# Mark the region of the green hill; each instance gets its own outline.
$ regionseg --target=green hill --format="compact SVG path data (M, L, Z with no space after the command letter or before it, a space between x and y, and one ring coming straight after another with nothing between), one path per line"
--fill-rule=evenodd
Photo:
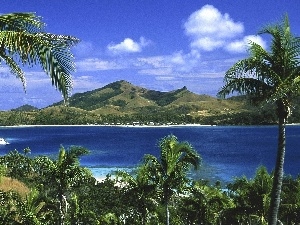
M13 111L35 111L39 109L35 107L27 104L22 106L21 106L17 108L10 110Z
M107 85L101 88L87 92L74 94L69 100L69 106L103 114L118 114L116 115L152 112L165 112L170 110L174 112L178 111L180 113L183 109L184 113L200 114L205 114L209 111L213 111L221 113L233 110L240 110L243 106L243 102L227 100L222 100L206 95L198 95L189 91L186 87L176 90L168 92L155 91L133 85L127 81L121 80ZM54 106L63 105L62 101L53 105Z
M109 84L101 88L82 93L78 93L71 96L68 103L68 107L65 107L63 101L59 102L40 110L26 105L11 111L0 112L0 125L39 124L82 124L131 123L134 121L138 121L142 123L189 123L212 124L269 124L276 123L276 115L272 106L256 106L250 105L246 98L242 96L234 97L227 99L220 99L206 95L199 95L190 91L185 87L175 90L167 92L146 89L132 84L126 81L120 80ZM300 122L300 110L297 106L289 122Z

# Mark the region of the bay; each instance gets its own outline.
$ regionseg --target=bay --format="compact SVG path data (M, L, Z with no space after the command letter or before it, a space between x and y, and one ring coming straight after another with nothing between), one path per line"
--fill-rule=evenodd
M139 164L145 154L152 154L159 157L158 141L165 136L172 134L178 137L179 141L188 141L196 149L203 159L201 170L192 173L189 175L199 178L229 182L235 177L239 177L244 175L250 178L254 175L258 166L263 165L270 171L274 168L277 148L277 126L182 126L148 127L138 126L134 127L110 126L21 126L17 127L0 127L0 136L6 139L11 144L0 146L0 154L3 155L12 150L16 149L21 152L28 147L31 149L31 156L44 155L54 158L57 156L60 146L67 148L73 145L82 146L90 150L90 154L79 159L82 165L90 168L96 177L102 177L109 173L119 169L131 170ZM285 165L285 173L297 176L300 172L300 153L299 149L300 143L300 125L291 125L287 127L287 143Z

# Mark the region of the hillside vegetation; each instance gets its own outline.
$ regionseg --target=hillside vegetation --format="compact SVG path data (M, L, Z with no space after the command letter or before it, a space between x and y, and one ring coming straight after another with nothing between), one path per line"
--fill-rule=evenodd
M142 124L183 124L187 123L210 124L235 124L239 125L248 124L271 124L276 123L276 116L272 107L267 105L261 106L253 106L242 96L225 99L220 99L206 95L199 95L189 91L186 87L168 92L164 92L152 90L136 86L126 81L117 81L95 90L82 93L78 93L71 96L67 106L61 101L43 109L37 109L32 106L26 105L13 110L0 112L0 125L8 125L68 124L131 124L136 121ZM300 122L300 110L296 108L289 122Z

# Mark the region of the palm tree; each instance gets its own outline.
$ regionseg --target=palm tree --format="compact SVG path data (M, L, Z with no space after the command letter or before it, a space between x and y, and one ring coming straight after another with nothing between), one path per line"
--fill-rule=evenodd
M253 42L250 42L249 52L250 54L249 58L241 60L236 63L226 72L225 79L225 84L219 92L218 95L224 97L235 91L241 94L247 94L254 102L261 102L265 101L275 103L279 127L277 156L275 168L268 221L270 225L276 225L278 218L278 213L280 202L280 197L282 185L286 140L285 135L285 127L294 98L299 95L300 81L300 41L299 37L295 37L291 34L288 16L285 16L283 22L273 25L266 26L259 34L267 34L271 35L271 41L270 51L263 49L263 47Z
M57 189L57 193L59 204L59 224L61 225L65 224L65 219L68 206L67 191L73 186L79 185L87 174L86 173L87 171L80 167L79 157L88 154L89 152L88 150L82 147L78 146L71 146L69 150L66 151L65 148L61 147L59 153L58 159L55 166L53 173Z
M134 175L129 173L125 171L118 171L116 172L118 182L121 182L121 187L123 187L124 193L129 210L135 212L133 216L135 221L142 225L148 224L147 218L155 206L156 204L154 192L155 190L155 184L148 179L147 174L147 167L143 164L138 167Z
M19 205L18 204L19 208L22 222L25 224L39 225L42 224L41 220L43 216L50 212L48 208L47 210L46 202L43 201L40 196L38 191L36 189L32 189L26 196L25 200L21 201Z
M184 218L185 224L221 224L224 217L224 211L226 212L227 209L233 208L234 204L233 202L224 191L219 188L221 187L208 185L206 181L194 181L189 189L189 194L184 196L180 199L179 206L179 212L182 216Z
M156 182L162 193L162 201L166 209L166 225L169 225L170 216L169 213L169 202L176 190L180 190L184 185L187 181L186 174L192 165L196 170L199 165L200 157L198 154L188 142L179 142L176 136L172 135L168 135L160 140L159 145L161 151L159 159L152 155L145 155L144 162L149 172L148 176Z
M24 73L19 64L32 66L38 64L39 64L46 73L50 76L52 83L62 94L65 100L66 100L71 91L72 85L71 72L73 72L75 68L72 54L69 49L79 41L77 38L70 36L47 33L43 31L45 25L41 20L41 18L32 13L13 13L0 15L0 63L3 62L10 67L11 73L21 80L23 84L24 90L26 90L26 81Z

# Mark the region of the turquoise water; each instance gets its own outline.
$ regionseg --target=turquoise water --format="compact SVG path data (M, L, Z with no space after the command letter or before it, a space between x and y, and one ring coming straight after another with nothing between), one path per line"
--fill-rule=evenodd
M249 177L253 176L257 167L264 164L270 172L274 167L277 148L277 126L193 126L163 127L121 127L99 126L39 126L35 127L0 127L0 136L6 139L11 144L4 146L0 146L0 152L3 154L15 149L22 151L25 147L30 147L32 156L41 155L45 155L55 158L61 145L66 148L72 145L79 145L88 148L91 152L88 156L81 157L81 164L91 168L95 176L102 176L118 169L125 169L129 171L137 165L141 160L144 154L151 154L159 156L159 149L157 146L158 140L167 135L172 134L178 137L179 141L189 141L199 153L203 160L203 167L198 171L191 174L193 176L209 179L219 179L225 181L230 181L233 177L245 175ZM300 126L287 126L287 143L285 167L285 172L294 176L300 174L300 153L299 149L300 143Z

